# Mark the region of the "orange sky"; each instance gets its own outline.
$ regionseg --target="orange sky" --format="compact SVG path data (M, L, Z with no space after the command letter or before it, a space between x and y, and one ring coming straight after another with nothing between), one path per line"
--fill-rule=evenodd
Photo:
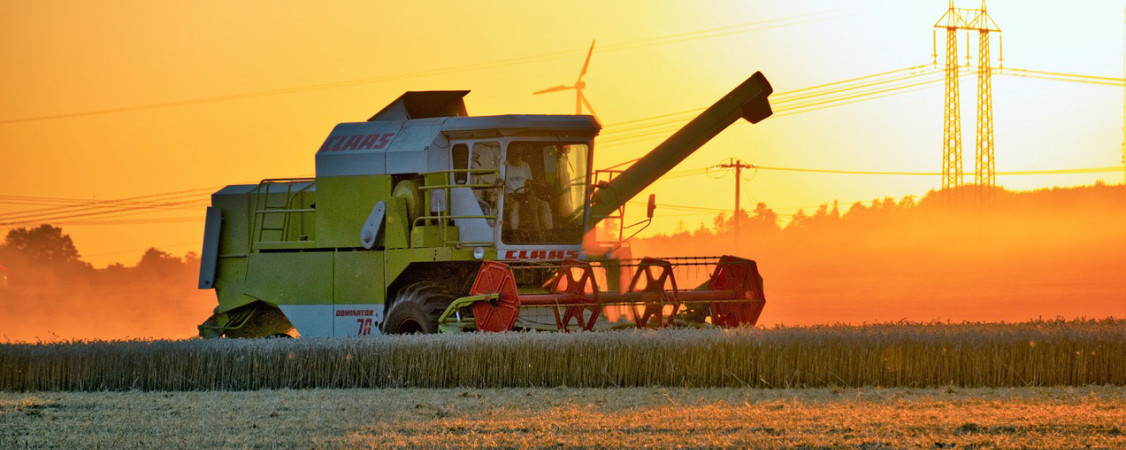
M573 113L573 97L567 94L529 95L536 90L573 81L591 39L598 39L585 91L604 124L607 141L631 120L708 106L756 70L762 70L779 92L931 62L931 26L946 8L946 1L912 2L871 0L759 2L733 1L426 2L124 1L0 1L0 93L0 215L53 205L16 203L16 196L58 199L101 200L191 190L179 209L130 211L121 217L79 216L50 220L70 234L87 261L99 266L118 261L133 265L150 245L178 254L199 248L207 189L268 178L312 175L313 153L336 122L362 121L405 90L470 89L470 114ZM943 89L936 87L895 97L733 126L674 170L696 169L732 157L767 166L880 171L940 171ZM994 94L998 171L1107 167L1121 164L1123 89L1119 88L995 76ZM1123 71L1123 3L1088 0L1068 4L1036 0L993 0L988 9L1003 30L1005 66L1121 78ZM845 203L885 196L920 195L940 185L939 177L802 174L762 171L744 184L743 205L761 201L785 214L837 199ZM652 189L661 204L730 208L734 200L732 176L717 180L699 175L658 182ZM998 177L999 184L1012 189L1122 181L1122 172L1101 174ZM596 168L638 157L670 132L626 145L596 145ZM972 174L975 80L965 77L962 86L965 160ZM712 211L691 215L660 208L652 233L711 221ZM785 18L794 20L711 32L712 37L693 33ZM112 113L67 115L119 109ZM974 0L958 6L978 8Z

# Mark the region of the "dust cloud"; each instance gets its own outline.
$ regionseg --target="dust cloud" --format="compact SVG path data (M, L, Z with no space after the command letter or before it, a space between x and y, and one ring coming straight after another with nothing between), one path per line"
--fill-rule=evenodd
M632 256L695 256L733 254L756 260L765 281L767 303L759 323L766 326L909 321L1026 321L1032 319L1126 317L1126 186L1094 186L1022 192L969 188L931 193L921 199L880 199L869 205L825 205L811 214L799 213L782 228L777 214L762 204L741 218L737 234L732 217L718 217L713 228L632 240ZM199 263L193 254L181 259L153 249L134 268L117 265L98 270L79 263L61 269L22 270L6 258L7 286L0 289L0 342L155 338L179 339L193 337L216 303L213 291L195 289Z
M734 254L756 260L764 280L767 302L759 325L797 325L907 321L1026 321L1032 319L1126 317L1126 186L1097 184L1093 186L1016 192L970 186L950 191L931 192L923 198L879 199L868 205L824 205L811 214L798 213L783 229L776 214L763 205L740 218L738 241L731 217L719 217L714 228L634 240L633 255L669 256Z
M197 290L198 259L190 257L181 259L156 251L158 258L146 260L134 267L114 265L104 269L92 269L84 266L20 268L5 260L8 277L6 286L0 289L0 342L43 342L77 340L162 339L181 339L197 335L196 326L208 317L215 304L214 291Z

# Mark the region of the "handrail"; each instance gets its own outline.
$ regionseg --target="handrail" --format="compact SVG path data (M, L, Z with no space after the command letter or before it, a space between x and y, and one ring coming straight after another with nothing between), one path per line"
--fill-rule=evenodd
M495 180L500 180L499 169L449 169L422 173L424 181L428 175L448 175L442 178L452 181L455 174L467 174L467 183L461 184L451 181L441 184L425 184L419 187L419 191L430 191L431 200L436 195L443 195L446 213L453 209L450 200L452 189L469 189L474 191L499 190L503 185L499 183L469 183L469 179L476 176L493 176ZM451 221L459 219L474 219L491 220L495 224L499 217L494 210L494 214L468 215L439 214L435 215L428 214L415 218L412 224L412 228L426 222L434 221L438 224L443 246L492 246L496 244L492 241L472 241L462 240L460 233L457 240L448 240L447 227ZM427 205L427 212L433 209Z
M289 230L294 214L308 214L315 213L315 208L294 208L293 204L301 194L307 192L315 186L315 178L301 177L303 178L279 178L262 180L254 190L247 193L254 196L253 208L248 213L252 216L251 223L249 244L254 248L299 242L305 246L312 245L305 232L305 224L303 220L299 221L298 239L289 239ZM266 228L266 217L274 214L282 214L282 224L277 228ZM276 231L280 233L279 240L263 240L264 231ZM276 205L270 205L270 195L282 195L286 198L283 203ZM272 192L271 187L275 185L284 185L284 191ZM299 183L303 185L295 189ZM248 208L252 207L248 201ZM307 237L303 241L300 237Z

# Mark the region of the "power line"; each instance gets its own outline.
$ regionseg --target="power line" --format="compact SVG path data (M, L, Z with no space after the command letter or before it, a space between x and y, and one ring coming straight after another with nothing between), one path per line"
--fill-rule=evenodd
M908 82L923 77L933 77L938 71L925 71L901 75L902 72L918 71L926 65L916 65L901 69L805 88L779 93L774 96L775 116L782 116L874 99L912 91L937 82L938 78L912 83ZM695 109L653 117L665 119L657 122L637 124L628 127L615 129L602 135L614 135L600 142L601 147L621 145L643 141L658 135L663 136L680 127L681 123L689 119L691 114L697 113L701 109ZM874 76L885 76L884 80L872 81ZM645 119L630 121L636 123Z
M1126 86L1126 79L1121 78L1075 74L1056 72L1023 69L1007 67L1005 68L992 68L992 72L1002 75L1040 79L1047 80L1113 86Z
M0 227L47 221L71 221L68 223L91 223L95 221L73 219L94 216L113 216L132 215L164 209L197 208L201 202L184 199L197 198L200 192L215 189L212 187L147 195L123 199L88 202L83 199L0 195L0 203L19 204L60 205L46 208L19 211L0 215ZM925 77L936 75L937 71L918 71L927 65L916 65L899 69L787 91L776 95L777 115L787 115L833 107L927 88L941 80L937 78L929 79ZM636 124L607 134L637 130L641 132L610 139L610 145L638 141L654 134L667 134L665 125L681 122L681 118L646 124L642 122L696 113L700 109L694 109L623 122ZM932 176L941 174L934 172L879 171L858 171L757 166L761 170L868 175L913 175ZM1019 69L1005 69L1032 77L1056 77L1048 79L1067 81L1072 79L1100 84L1123 83L1122 79ZM999 172L998 175L1036 175L1117 172L1119 167ZM706 173L707 167L670 173L663 179L673 179ZM611 167L618 167L632 163L635 159ZM964 76L973 75L968 71Z
M904 72L919 71L928 65L911 66L899 69L779 93L774 96L775 116L780 117L866 101L930 88L941 82L942 78L926 78L939 75L942 71L930 70L903 75ZM615 146L645 141L657 136L662 136L677 129L694 114L703 110L699 108L620 122L606 127L610 130L601 134L612 138L602 140L600 147ZM1004 75L1067 82L1114 86L1126 86L1126 80L1118 78L1012 68L991 68L994 72ZM976 69L960 73L961 77L977 75L980 71ZM799 100L811 100L805 103L788 104ZM616 126L630 123L628 127L616 128ZM873 81L879 78L891 76L883 80ZM922 78L923 81L905 82Z
M204 218L202 214L198 216L186 216L162 218L129 219L117 220L83 220L56 222L52 225L85 226L127 225L152 224L169 224L182 223L203 222ZM202 207L196 208L202 213Z
M80 218L85 218L94 216L109 217L115 217L151 213L155 210L166 209L196 209L206 206L206 204L202 204L197 200L169 202L146 206L140 206L126 207L109 210L95 211L81 213L61 214L50 216L20 219L17 219L6 222L0 222L0 227L11 227L41 223L53 222L58 223L66 223L69 219Z
M41 202L45 204L60 203L64 205L62 206L17 211L8 213L0 214L0 221L47 215L55 213L69 212L126 206L135 206L156 205L169 200L191 197L198 197L206 192L210 193L220 187L207 187L158 193L118 199L92 201L88 200L69 198L19 196L11 195L0 195L0 201L8 200L17 201Z
M928 66L927 64L921 64L864 76L830 82L777 93L773 95L772 104L786 101L803 99L838 92L845 89L855 89L857 84L880 77L901 77L902 72L918 71ZM677 116L691 115L704 110L706 108L694 108L687 110L636 119L606 125L605 128L615 130L609 133L616 133L620 130L630 130L639 126L621 127L626 124L633 124ZM854 85L846 88L838 88L843 85ZM648 125L639 125L643 127ZM811 93L808 91L816 91Z
M921 176L941 176L941 172L890 171L871 171L803 168L768 166L756 165L757 170L813 173L834 174L865 175ZM996 175L1042 175L1099 173L1118 172L1122 168L1118 166L1105 167L1061 169L1007 171L998 171Z
M567 50L487 62L445 67L391 75L250 92L159 103L77 112L0 120L0 125L100 115L229 101L349 87L408 79L495 68L539 62L573 56L582 52ZM804 24L846 16L843 9L813 13L669 35L624 42L616 44L604 45L599 51L610 52L634 49L658 45L665 45Z
M12 212L0 215L0 227L10 227L51 222L56 224L76 222L77 219L85 220L94 217L105 219L109 218L181 209L195 209L206 206L208 198L201 198L204 192L213 192L216 187L208 187L153 194L112 200L90 201L82 203L74 202L78 199L43 197L11 196L0 196L1 199L20 201L64 202L64 206L58 206Z

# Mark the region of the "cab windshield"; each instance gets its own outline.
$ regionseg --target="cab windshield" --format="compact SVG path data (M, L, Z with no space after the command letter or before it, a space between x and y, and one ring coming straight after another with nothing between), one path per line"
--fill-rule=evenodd
M577 244L582 242L583 222L588 171L589 146L585 143L565 143L517 141L508 144L504 164L502 243L511 244Z

